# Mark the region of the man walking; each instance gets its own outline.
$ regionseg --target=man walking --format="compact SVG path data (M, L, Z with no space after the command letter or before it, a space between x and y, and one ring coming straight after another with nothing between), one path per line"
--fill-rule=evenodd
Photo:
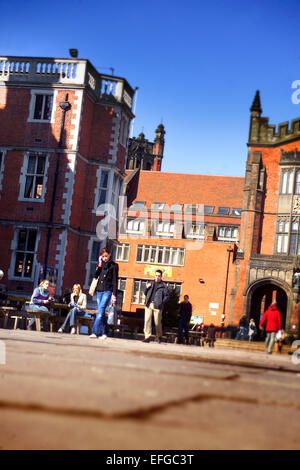
M156 270L155 275L155 280L147 283L144 293L146 297L145 303L146 307L145 310L145 314L144 333L145 337L143 342L149 343L152 331L152 315L154 318L156 333L156 341L160 343L162 336L162 311L165 304L169 298L169 290L166 284L162 280L162 270Z
M178 330L178 344L182 344L183 336L183 331L184 329L185 341L186 339L186 344L189 344L189 325L192 313L192 305L189 301L189 297L190 296L186 295L184 297L184 301L180 303L179 317Z
M273 350L276 335L277 331L281 330L282 326L282 322L281 315L277 307L277 303L273 302L268 308L265 312L259 324L260 329L263 329L263 326L266 322L266 339L265 343L266 347L266 352L271 355Z

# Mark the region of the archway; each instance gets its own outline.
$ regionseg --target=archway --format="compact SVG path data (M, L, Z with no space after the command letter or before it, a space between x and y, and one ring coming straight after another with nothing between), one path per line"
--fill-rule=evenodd
M250 289L248 293L247 312L246 312L248 320L251 318L253 318L255 322L257 327L258 327L260 319L266 309L270 306L272 302L276 301L277 305L282 317L282 328L285 328L286 322L288 301L288 297L287 293L284 288L280 286L275 282L271 280L262 280L259 282L254 284Z

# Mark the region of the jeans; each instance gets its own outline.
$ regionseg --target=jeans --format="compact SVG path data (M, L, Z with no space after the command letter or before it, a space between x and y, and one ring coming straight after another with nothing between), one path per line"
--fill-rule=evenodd
M273 350L274 344L275 342L276 332L266 332L266 337L265 344L267 353L271 354Z
M112 293L111 291L107 291L101 292L97 291L97 296L98 312L92 328L92 334L95 334L96 336L100 336L100 334L108 335L108 331L109 329L107 323L107 318L105 314L105 310L108 305L109 304L111 299Z
M235 338L237 340L238 340L242 337L243 340L246 340L247 338L247 328L242 326L240 326L237 334Z
M49 312L48 308L42 305L32 304L30 305L29 306L29 310L31 310L43 312ZM29 323L28 326L28 328L32 328L35 324L36 321L35 318L32 318ZM40 323L41 325L41 329L43 329L43 322L41 319Z
M189 340L189 321L184 321L183 319L179 319L178 330L178 343L181 344L183 339L183 329L184 331L184 335L186 340L186 344L188 344Z
M85 316L85 311L77 307L73 307L69 312L62 326L61 327L64 331L69 322L71 328L75 326L76 324L76 318L77 316L81 316L81 317Z

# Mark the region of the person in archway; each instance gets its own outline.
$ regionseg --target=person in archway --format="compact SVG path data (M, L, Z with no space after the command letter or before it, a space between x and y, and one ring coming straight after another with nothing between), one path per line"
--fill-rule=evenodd
M253 341L257 334L256 323L255 325L254 319L250 319L249 326L248 334L249 340L249 341Z
M268 354L272 354L276 335L277 331L282 330L282 321L281 314L277 307L277 303L273 302L268 308L265 312L259 324L259 329L263 329L264 324L266 331L266 339L265 343L266 347L266 351Z
M247 336L247 316L245 315L243 315L240 320L239 323L239 328L237 334L235 338L236 340L240 340L241 339L246 340Z

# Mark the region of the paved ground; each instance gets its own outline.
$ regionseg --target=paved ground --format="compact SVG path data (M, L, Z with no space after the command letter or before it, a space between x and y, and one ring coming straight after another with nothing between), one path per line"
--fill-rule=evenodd
M266 355L266 353L171 344L145 344L140 341L112 338L105 341L89 339L86 335L62 335L51 333L0 329L0 351L6 349L6 364L0 365L0 449L121 449L296 449L300 448L300 365L294 364L288 355Z

